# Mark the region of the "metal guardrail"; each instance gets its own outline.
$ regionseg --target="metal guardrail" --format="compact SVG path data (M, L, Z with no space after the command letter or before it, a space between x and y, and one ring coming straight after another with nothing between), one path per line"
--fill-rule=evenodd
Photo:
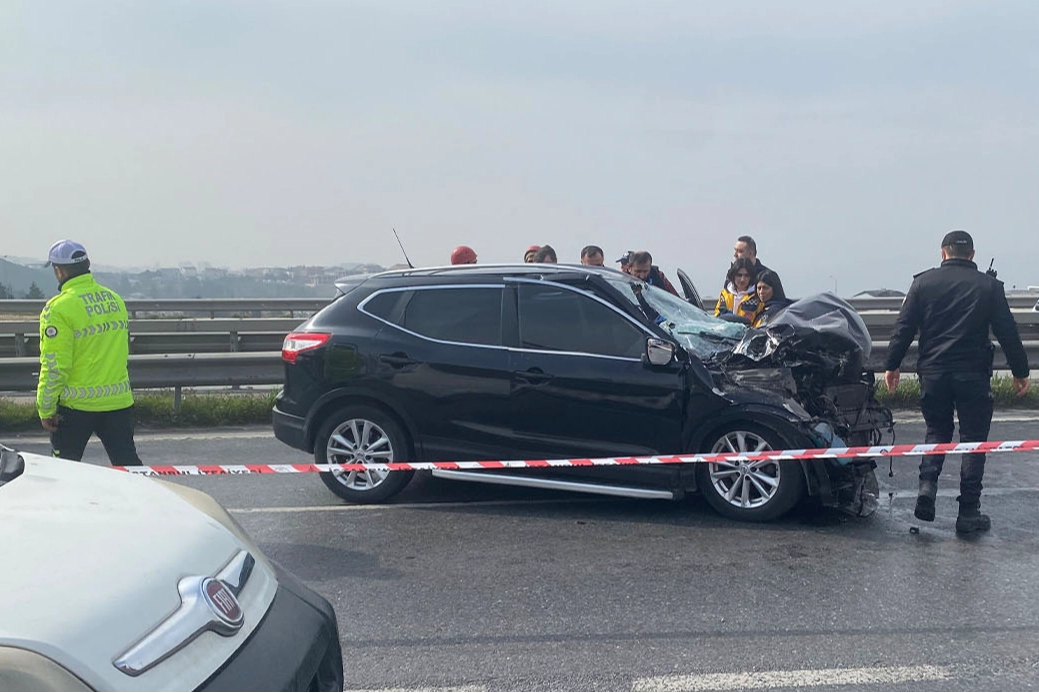
M279 350L285 335L297 326L303 319L328 304L331 299L298 298L293 299L130 299L125 302L130 316L131 354L169 354L254 352ZM0 301L0 315L31 315L34 319L0 320L0 359L12 357L39 356L38 316L46 300L9 299ZM259 315L265 313L275 313L289 317L215 317L219 314L240 315ZM210 317L172 317L146 318L146 314L206 315Z
M903 297L855 297L843 299L859 312L872 311L899 311L903 302ZM1012 310L1033 310L1036 306L1039 299L1039 293L1030 293L1028 294L1012 294L1007 297L1008 303Z
M877 373L885 371L885 364L888 352L888 341L883 341L873 342L873 349L865 367ZM918 345L915 341L910 347L902 362L900 370L905 373L916 373L918 350ZM1030 364L1035 364L1039 358L1039 341L1030 340L1023 342ZM1002 349L996 344L993 365L995 371L1006 371L1010 369Z
M213 318L218 313L230 314L256 312L293 312L313 313L326 305L332 300L330 296L326 299L316 298L251 298L215 299L128 299L124 301L132 318L138 313L180 313L208 315ZM38 316L47 301L39 299L0 299L0 314L21 314Z
M859 314L865 323L874 342L886 341L890 336L898 316L898 311L860 311ZM1039 340L1039 312L1029 310L1013 309L1011 310L1023 341Z
M165 355L137 355L129 357L130 383L137 389L217 386L282 385L284 377L284 368L279 352ZM0 358L0 389L8 391L31 391L36 389L39 360L35 358ZM875 372L883 372L888 348L887 342L877 342L865 366ZM911 373L916 371L917 347L913 343L902 364L902 372ZM1026 341L1025 346L1030 363L1039 362L1039 341ZM995 370L1008 370L1006 359L998 345L995 353L994 366Z
M280 385L284 378L284 367L279 352L261 352L256 353L163 355L134 355L129 358L129 371L132 387L139 389L161 389L182 387ZM0 389L15 392L36 390L40 363L38 358L24 357L0 359Z
M285 335L301 324L302 318L172 318L168 319L136 319L130 321L131 354L175 354L279 351ZM21 356L37 356L39 352L38 322L26 320L0 321L0 359ZM890 311L868 311L860 313L874 341L887 341L898 313ZM1039 340L1039 312L1013 310L1023 340Z
M213 316L218 313L230 314L252 312L316 312L333 300L326 298L245 298L215 299L127 299L125 303L131 315L144 312L197 314ZM902 305L902 297L879 298L875 297L853 297L844 299L858 311L897 311ZM45 304L45 300L27 299L2 299L0 303L0 314L11 314L38 315ZM1012 309L1031 310L1037 305L1038 293L1008 295L1008 303Z
M130 320L131 343L130 372L134 388L167 388L282 384L284 374L279 352L283 336L298 326L302 318L292 317L251 318L142 318ZM38 365L38 320L33 320L0 321L0 389L7 391L29 391L35 389ZM160 299L127 301L127 308L135 312L228 313L270 312L313 312L328 304L324 299ZM888 338L901 304L901 298L855 298L848 301L859 311L874 340L874 350L866 366L876 371L883 370ZM1039 313L1031 311L1033 296L1016 296L1009 298L1031 362L1039 362ZM0 300L0 314L37 314L45 302L37 300ZM903 363L904 372L914 372L916 365L916 347L914 343ZM997 346L995 366L996 370L1007 370L1007 364L1001 350ZM16 354L4 359L3 354Z
M301 324L303 318L172 318L168 319L132 319L129 324L132 354L212 353L247 351L278 351L286 334ZM18 320L14 321L0 321L0 358L15 356L35 356L39 354L39 324L37 320Z

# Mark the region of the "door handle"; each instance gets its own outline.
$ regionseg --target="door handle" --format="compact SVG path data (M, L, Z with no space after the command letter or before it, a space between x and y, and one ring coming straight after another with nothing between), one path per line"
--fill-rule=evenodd
M392 354L384 354L379 357L380 362L389 365L394 368L401 368L406 366L415 364L416 362L408 357L404 352L397 352Z
M514 371L513 375L519 379L532 384L538 384L547 382L553 378L553 375L544 373L540 368L532 368L524 371Z

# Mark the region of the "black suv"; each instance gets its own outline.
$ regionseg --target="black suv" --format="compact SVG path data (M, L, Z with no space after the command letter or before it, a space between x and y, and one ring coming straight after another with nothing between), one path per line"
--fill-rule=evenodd
M850 305L828 294L794 303L765 331L719 320L689 303L616 270L578 266L526 264L401 270L340 281L338 297L284 340L285 384L272 413L275 436L290 446L312 453L318 463L586 458L815 447L879 443L881 429L891 425L890 412L876 405L873 374L862 369L871 345L864 325ZM864 515L875 509L876 483L873 460L619 466L481 471L436 470L432 474L453 479L648 498L676 498L696 489L723 515L743 520L769 520L786 513L806 494ZM413 473L368 471L321 474L329 489L350 502L379 502L402 490Z

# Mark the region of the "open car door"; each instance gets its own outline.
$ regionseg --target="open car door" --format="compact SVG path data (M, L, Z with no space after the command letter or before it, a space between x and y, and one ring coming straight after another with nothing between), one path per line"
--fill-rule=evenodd
M685 299L691 304L702 310L706 310L703 302L697 290L689 277L680 267L677 272Z

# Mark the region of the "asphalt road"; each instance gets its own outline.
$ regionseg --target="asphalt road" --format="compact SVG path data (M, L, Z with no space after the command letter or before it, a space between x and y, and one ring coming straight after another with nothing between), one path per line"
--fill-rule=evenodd
M207 491L229 508L269 556L282 563L334 603L339 617L348 688L446 690L711 690L715 689L1028 690L1039 686L1039 454L990 455L983 506L993 519L993 531L978 540L959 539L953 532L958 461L950 458L942 478L936 522L922 526L913 517L916 459L895 460L895 477L881 468L882 509L866 520L803 510L771 525L744 525L719 518L699 497L677 502L612 499L449 482L421 475L393 502L382 506L345 506L311 475L185 478L181 482ZM304 462L307 456L282 446L263 428L219 432L141 433L138 448L148 464ZM1039 416L1012 416L993 425L992 439L1039 438ZM903 415L897 442L923 442L923 425ZM32 452L47 452L42 437L6 440ZM101 446L92 442L86 461L105 463Z

